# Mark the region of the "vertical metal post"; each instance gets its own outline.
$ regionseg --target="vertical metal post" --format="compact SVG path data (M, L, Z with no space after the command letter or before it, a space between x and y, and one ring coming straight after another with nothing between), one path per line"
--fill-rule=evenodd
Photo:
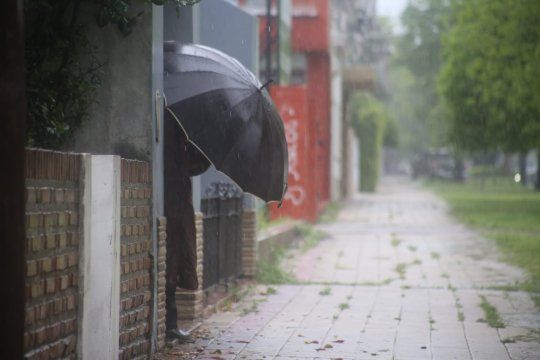
M272 53L271 55L272 49L272 36L271 32L272 26L271 27L272 19L271 10L272 0L266 0L266 58L266 77L265 81L271 80L272 66Z
M280 47L281 41L280 27L281 23L281 4L282 0L276 0L277 2L277 11L275 20L276 32L276 37L275 42L276 44L277 70L275 82L276 84L280 84L281 76L281 51Z
M151 335L152 333L151 350L152 354L156 351L157 345L157 302L158 264L158 239L157 218L163 216L164 212L163 195L164 188L163 177L163 86L163 36L164 31L163 26L163 6L152 5L152 92L153 96L152 103L152 129L153 133L152 164L152 200L153 204L152 229L152 252L154 256L153 265L153 305Z

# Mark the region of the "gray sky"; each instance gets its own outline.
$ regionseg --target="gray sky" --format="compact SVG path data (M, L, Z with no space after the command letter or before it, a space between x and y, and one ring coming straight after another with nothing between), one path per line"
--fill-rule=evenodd
M401 30L401 25L399 19L402 12L407 4L407 0L377 0L377 12L378 16L388 17L391 21L394 26L394 31L399 33Z

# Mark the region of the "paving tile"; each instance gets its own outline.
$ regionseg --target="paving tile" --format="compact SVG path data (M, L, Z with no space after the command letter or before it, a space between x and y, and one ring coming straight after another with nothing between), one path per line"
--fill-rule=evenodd
M357 194L347 203L334 222L315 226L331 235L308 251L293 250L282 266L306 284L298 284L274 286L278 294L264 297L258 294L263 288L234 306L232 311L213 314L201 325L206 338L198 338L194 344L177 346L170 351L197 353L197 359L284 359L443 359L540 359L540 314L527 293L492 290L502 286L513 285L526 279L523 271L500 261L500 255L491 242L452 219L445 204L433 194L406 180L388 178L383 180L376 194ZM496 308L507 327L498 330L476 321L486 316L479 306L481 294ZM245 313L255 299L263 299L256 312ZM331 292L326 295L318 294L328 286Z

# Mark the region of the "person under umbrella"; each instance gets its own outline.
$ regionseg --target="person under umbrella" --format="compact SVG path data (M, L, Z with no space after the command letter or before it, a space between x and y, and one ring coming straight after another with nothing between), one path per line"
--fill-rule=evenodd
M166 42L164 47L165 91L167 102L166 111L176 119L185 132L189 141L193 144L209 159L216 169L229 177L244 191L252 194L267 202L276 201L280 203L287 188L288 166L288 156L284 125L266 89L270 81L262 85L253 74L235 59L215 49L200 45Z
M288 157L284 125L265 88L269 82L262 85L253 74L235 59L215 49L199 45L166 42L164 47L165 93L167 99L165 129L165 214L167 218L167 279L166 283L167 323L167 335L185 340L189 335L177 329L175 294L176 286L194 291L198 287L196 273L196 245L193 207L191 203L191 185L189 177L205 171L210 162L221 172L228 176L244 191L252 194L268 202L275 201L281 202L287 187Z
M201 174L210 166L210 162L188 141L183 131L171 115L166 113L164 128L164 153L170 155L164 157L164 189L166 195L164 205L165 215L167 219L166 262L166 331L169 338L174 338L186 341L190 339L189 334L177 328L177 312L175 294L177 287L189 290L195 290L199 287L196 268L197 264L195 219L192 201L192 190L191 177Z

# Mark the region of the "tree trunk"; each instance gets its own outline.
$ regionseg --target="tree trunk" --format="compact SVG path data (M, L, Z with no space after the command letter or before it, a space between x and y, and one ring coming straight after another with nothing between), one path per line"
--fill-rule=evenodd
M538 191L540 191L540 146L537 150L537 163L536 178L535 189Z
M528 185L527 184L527 175L526 171L527 163L527 151L523 152L519 152L519 172L521 179L521 184L524 186Z
M515 174L512 174L511 167L510 155L506 153L504 154L503 163L501 169L503 175L506 176L512 176Z

